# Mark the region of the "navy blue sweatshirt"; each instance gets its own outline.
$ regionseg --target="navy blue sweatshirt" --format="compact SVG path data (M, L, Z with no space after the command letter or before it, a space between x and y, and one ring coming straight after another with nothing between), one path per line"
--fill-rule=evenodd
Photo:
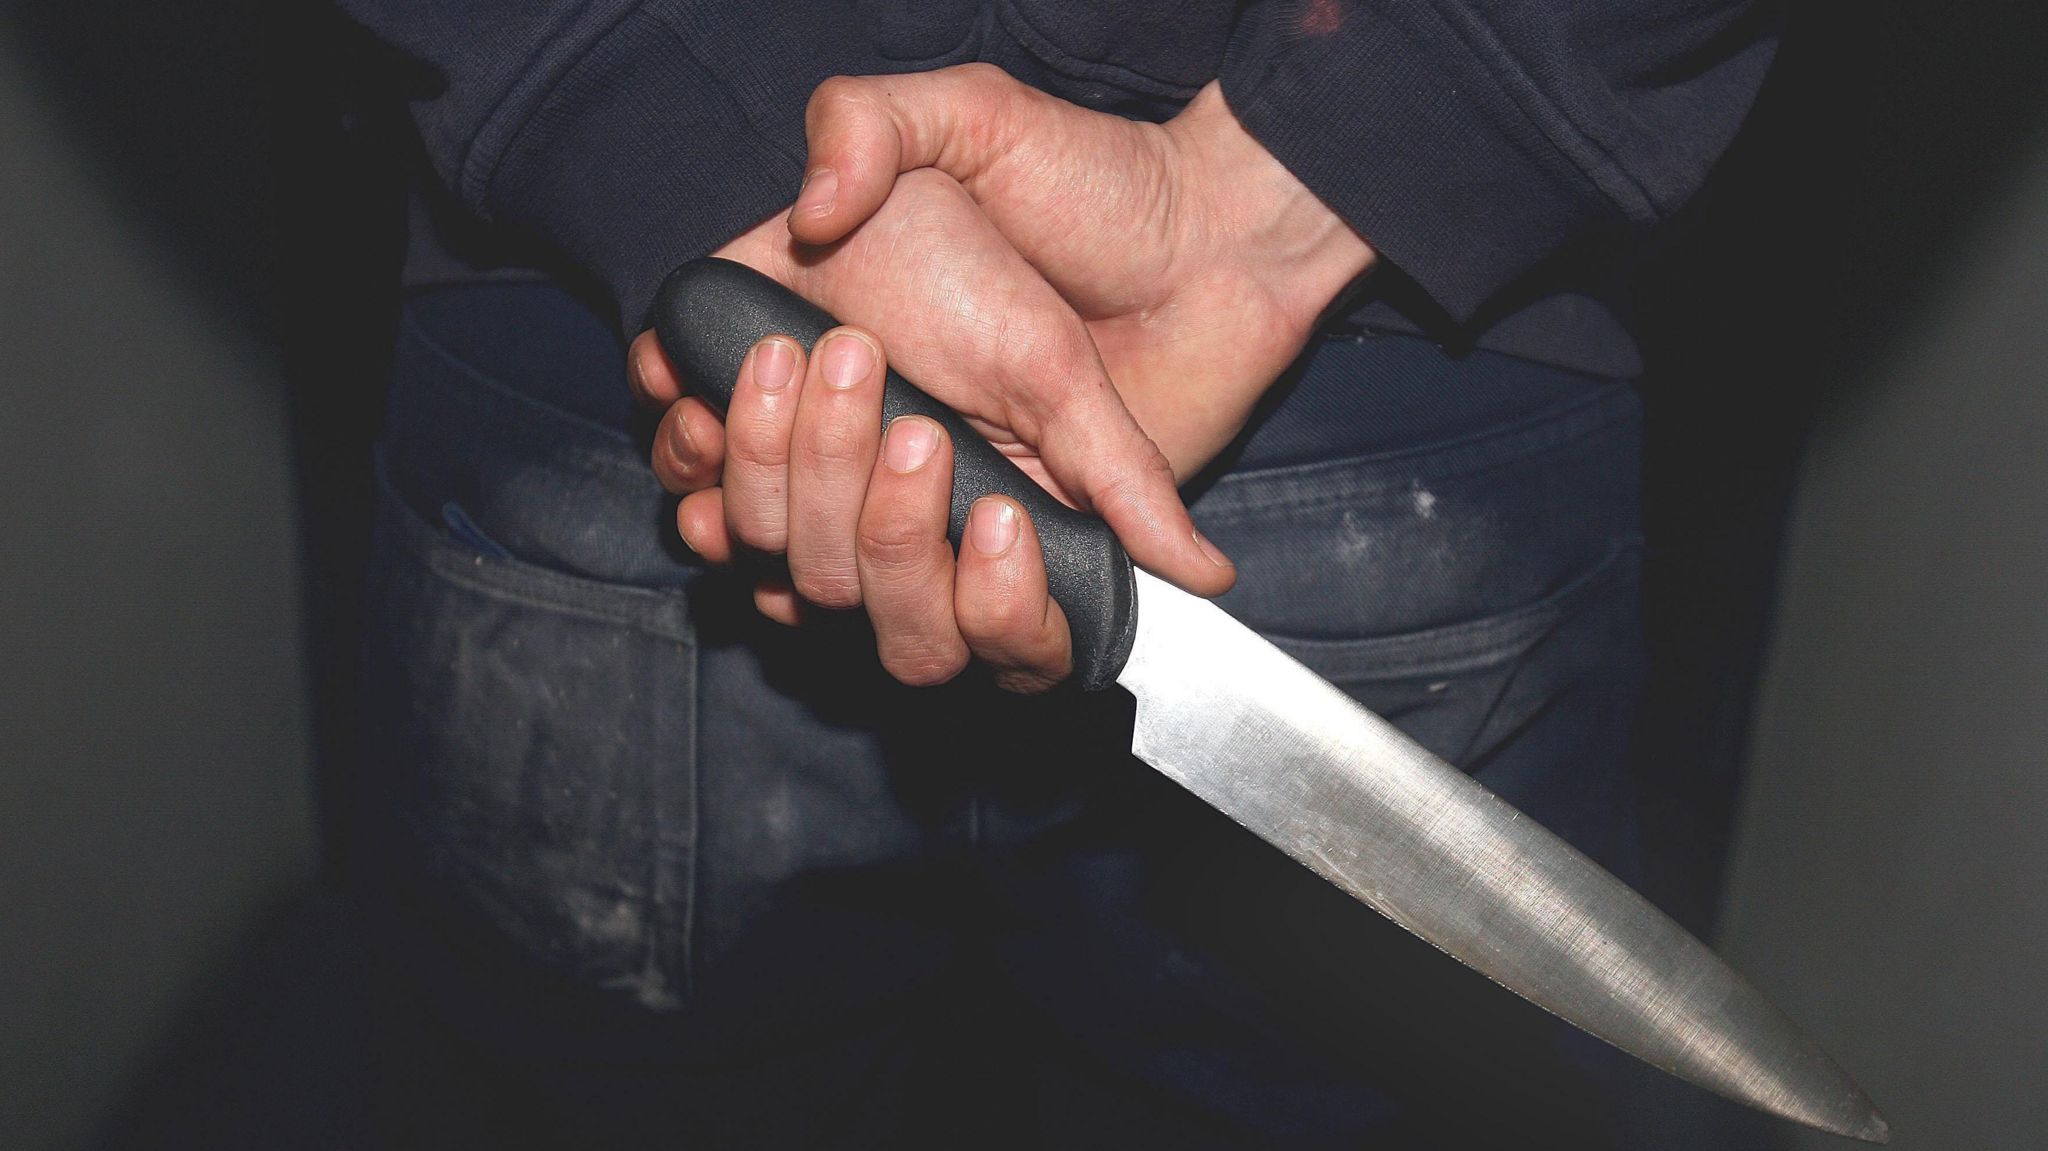
M1611 376L1634 371L1634 348L1615 312L1631 250L1698 187L1740 123L1775 50L1775 17L1751 0L851 0L560 0L342 0L358 19L439 74L440 85L414 99L415 119L437 173L472 214L540 237L611 290L626 328L635 330L661 274L714 248L794 199L804 165L803 107L812 88L827 76L924 70L979 59L1083 107L1163 120L1213 78L1244 126L1377 249L1391 270L1375 274L1352 322L1426 332L1451 345L1482 345Z

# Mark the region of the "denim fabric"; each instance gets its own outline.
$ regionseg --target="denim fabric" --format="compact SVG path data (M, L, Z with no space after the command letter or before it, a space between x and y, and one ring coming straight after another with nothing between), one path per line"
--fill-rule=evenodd
M790 632L758 619L742 578L701 567L680 547L624 396L621 354L602 324L551 287L530 284L440 289L408 302L378 472L382 486L364 663L371 749L358 777L364 892L384 944L406 1088L532 1145L819 1146L1490 1146L1552 1134L1591 1147L1613 1138L1612 1061L1565 1028L1406 936L1127 756L1131 703L1120 691L1010 698L971 674L941 689L905 689L882 674L857 614ZM1634 819L1622 762L1640 679L1637 397L1631 388L1484 352L1455 360L1416 338L1372 335L1320 345L1216 473L1191 490L1197 521L1239 563L1243 581L1222 601L1234 614L1612 868L1635 871Z

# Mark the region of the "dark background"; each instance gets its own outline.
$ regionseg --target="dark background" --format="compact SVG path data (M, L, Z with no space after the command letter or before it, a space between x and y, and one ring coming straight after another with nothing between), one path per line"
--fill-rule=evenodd
M323 881L319 764L342 761L350 731L341 669L361 512L361 453L376 421L398 202L388 160L392 114L350 88L370 47L337 18L274 1L4 0L0 24L0 757L0 1144L10 1148L346 1145L365 1066L354 944ZM2048 783L2048 352L2048 22L2038 4L1879 2L1803 4L1749 128L1644 278L1654 679L1642 744L1653 832L1674 849L1651 894L1704 931L1843 1060L1890 1115L1900 1148L2034 1148L2048 1140ZM1733 844L1725 889L1714 865Z

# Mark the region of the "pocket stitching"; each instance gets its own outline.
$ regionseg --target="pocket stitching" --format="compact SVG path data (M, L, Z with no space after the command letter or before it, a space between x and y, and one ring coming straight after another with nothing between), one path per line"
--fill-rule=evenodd
M659 589L594 580L556 571L515 558L497 559L458 545L452 537L434 528L398 493L379 458L375 476L409 552L438 575L470 591L525 606L566 613L625 626L650 634L684 643L693 641L693 629L687 624L687 602L683 588ZM626 598L655 610L639 613L608 608L595 601L601 598Z
M1432 485L1476 478L1590 442L1627 418L1634 406L1618 401L1634 397L1632 390L1620 388L1561 409L1555 409L1473 436L1412 449L1227 474L1195 503L1199 519L1216 523L1233 523L1275 511L1310 510L1408 490L1416 472L1430 472ZM1465 460L1516 436L1528 436L1528 450L1474 462ZM1364 468L1383 469L1401 461L1414 465L1399 476L1340 475ZM1304 482L1339 473L1342 483L1338 490L1301 491ZM1273 485L1272 491L1244 490L1253 482Z
M1548 595L1508 611L1413 632L1356 639L1331 640L1293 637L1261 629L1261 633L1293 658L1323 669L1332 680L1367 678L1380 679L1467 673L1496 666L1518 657L1529 646L1620 574L1626 562L1640 553L1643 541L1639 535L1616 540L1597 563ZM1404 664L1395 662L1422 649L1436 658Z

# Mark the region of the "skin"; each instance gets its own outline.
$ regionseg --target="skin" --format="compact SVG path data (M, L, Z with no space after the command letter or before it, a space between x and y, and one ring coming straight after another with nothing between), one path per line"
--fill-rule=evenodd
M952 451L936 425L880 427L881 357L953 408L1057 497L1104 516L1140 565L1201 595L1227 590L1235 570L1195 532L1174 488L1234 439L1264 392L1304 347L1322 310L1375 260L1372 249L1241 128L1213 83L1164 126L1089 111L1019 84L994 67L973 65L908 76L834 79L817 89L807 110L810 174L789 215L765 221L722 249L853 324L828 334L808 358L792 341L769 339L748 354L724 425L681 382L649 334L634 342L629 369L642 400L665 409L653 452L655 472L682 498L677 524L688 544L713 563L731 562L746 549L787 556L791 582L757 588L756 606L775 619L797 623L806 605L868 610L884 667L909 684L941 683L978 657L1013 691L1043 690L1071 670L1065 621L1048 596L1035 534L1021 508L994 497L976 503L957 561L943 537Z

